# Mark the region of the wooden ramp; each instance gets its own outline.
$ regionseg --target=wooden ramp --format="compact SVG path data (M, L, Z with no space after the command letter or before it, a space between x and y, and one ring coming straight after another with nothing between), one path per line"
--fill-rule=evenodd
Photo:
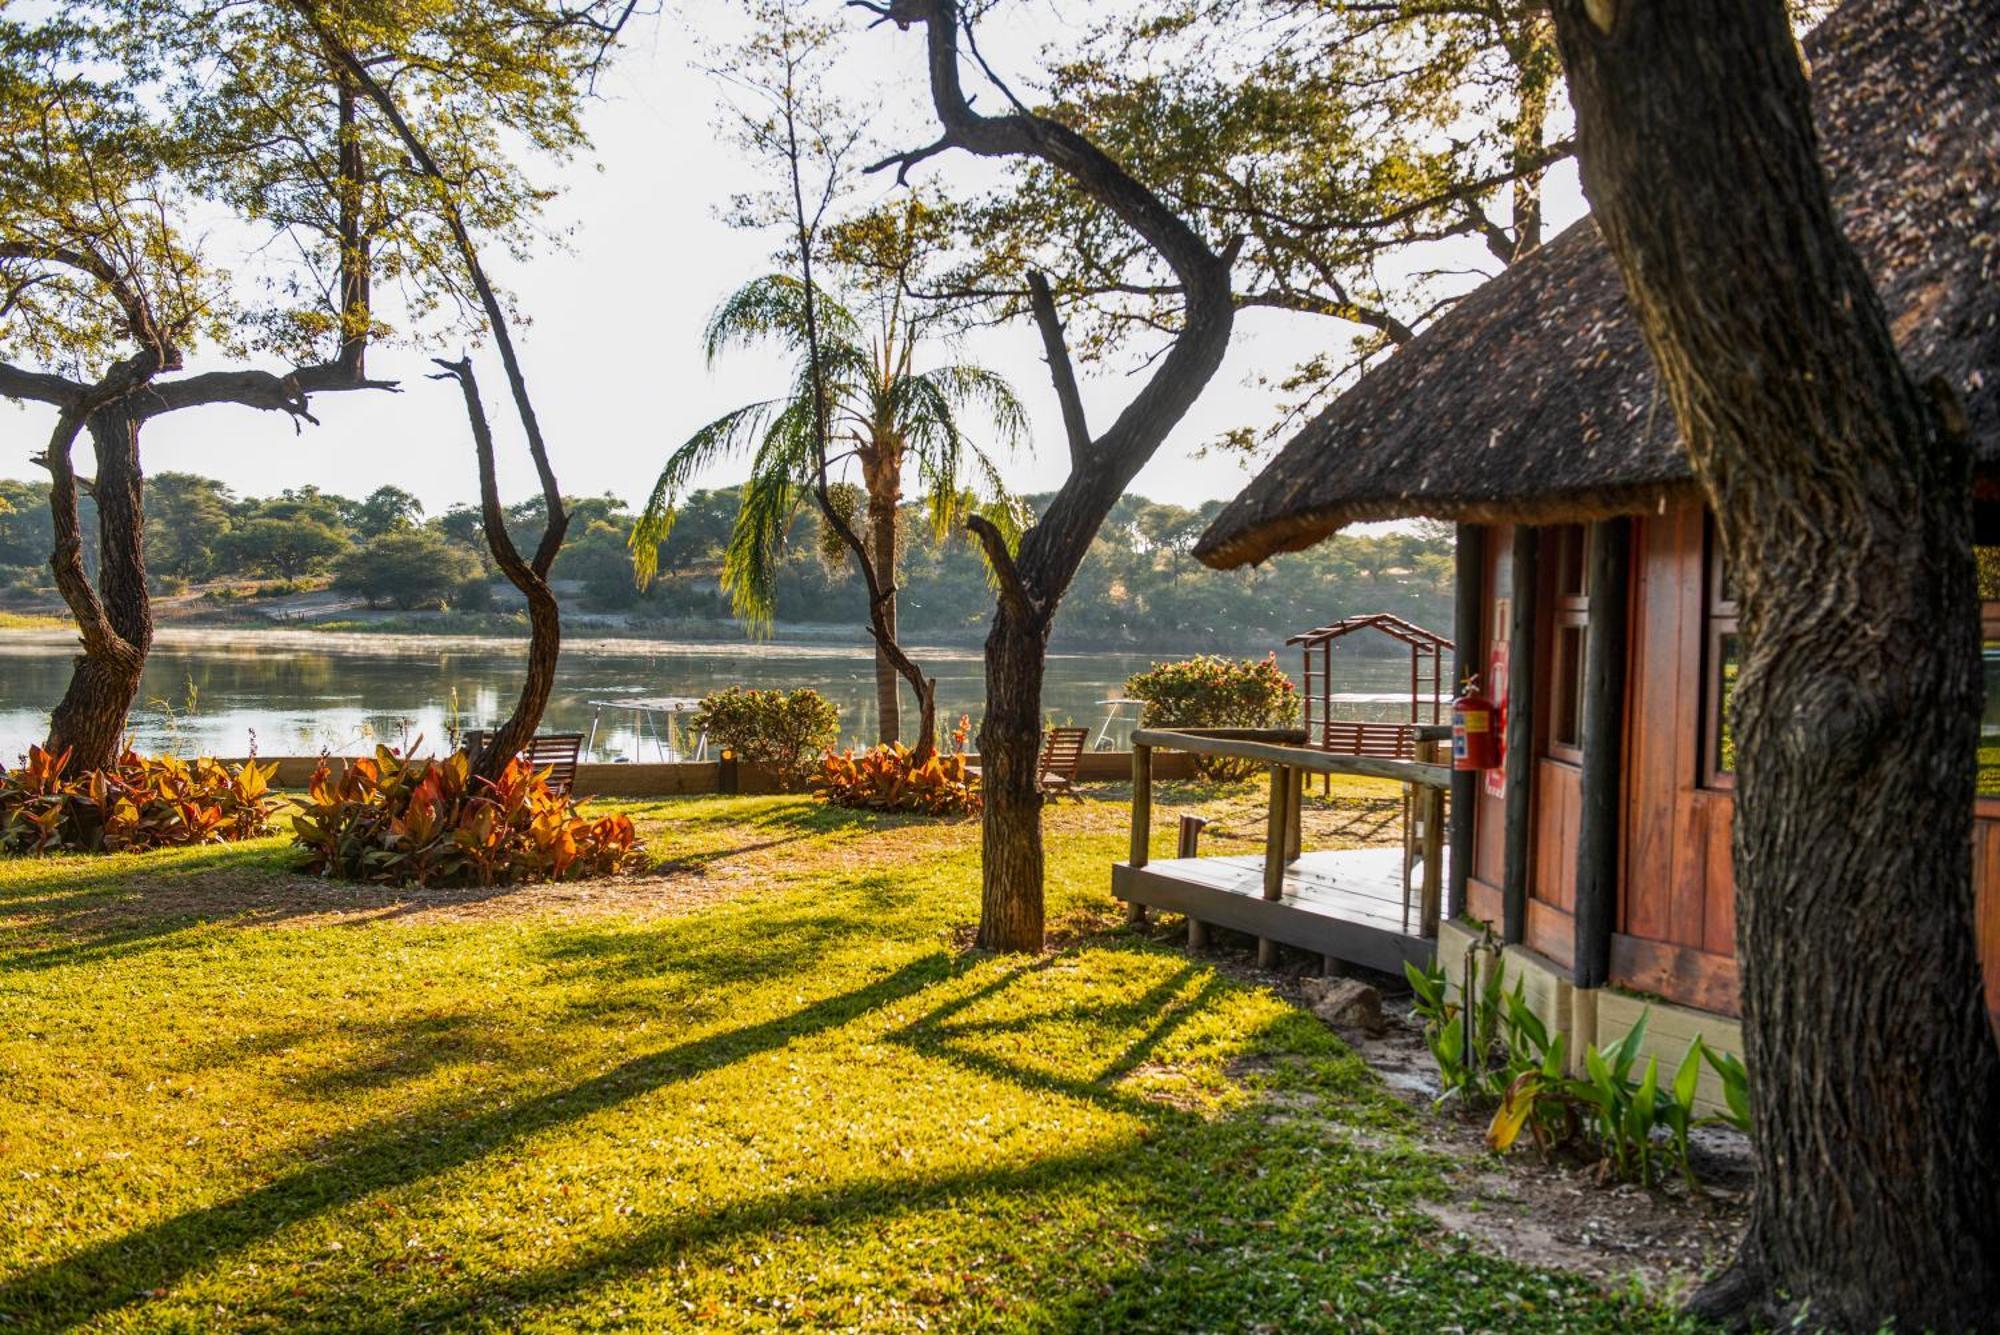
M1413 901L1407 931L1404 927L1402 853L1399 847L1305 853L1287 865L1280 898L1264 899L1264 858L1257 856L1223 856L1154 860L1136 868L1125 862L1113 864L1113 895L1127 903L1184 914L1200 922L1232 929L1380 971L1400 974L1404 961L1429 962L1435 944L1421 935L1420 911Z

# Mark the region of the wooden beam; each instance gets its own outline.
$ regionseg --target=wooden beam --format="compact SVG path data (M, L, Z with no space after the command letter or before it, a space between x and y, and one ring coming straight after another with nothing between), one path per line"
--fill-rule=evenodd
M1573 981L1578 988L1596 988L1608 983L1619 877L1621 806L1631 538L1631 519L1622 517L1593 522L1589 529L1589 625L1584 667L1581 796L1575 879Z
M1471 675L1482 671L1481 654L1483 645L1481 609L1484 601L1485 547L1486 529L1481 525L1461 523L1456 528L1454 620L1454 691ZM1457 920L1467 908L1467 882L1473 858L1476 804L1480 775L1475 771L1454 771L1450 791L1450 875L1443 907L1444 917Z
M1134 733L1133 744L1173 750L1246 759L1272 766L1298 768L1309 772L1359 775L1441 788L1450 786L1451 771L1445 766L1365 756L1342 755L1311 748L1204 735L1179 730L1141 729Z
M1433 940L1437 935L1440 923L1442 874L1440 865L1444 860L1445 835L1443 827L1445 812L1444 791L1437 789L1422 789L1415 794L1415 805L1423 814L1422 862L1424 868L1420 899L1420 935ZM1427 742L1419 746L1419 758L1427 758L1438 749L1439 743Z
M1511 614L1506 711L1504 852L1503 875L1503 943L1519 944L1525 936L1530 867L1532 777L1535 757L1534 701L1537 684L1535 659L1538 593L1539 529L1519 523L1514 527L1511 582Z
M1151 747L1135 745L1132 752L1133 787L1129 862L1132 867L1144 867L1149 858L1152 794ZM1145 905L1135 902L1128 905L1127 922L1135 926L1144 925L1147 913Z
M1275 902L1282 898L1287 861L1286 856L1289 834L1290 795L1294 770L1280 765L1271 767L1263 875L1263 900ZM1269 937L1260 937L1258 944L1258 967L1268 969L1276 966L1278 943Z

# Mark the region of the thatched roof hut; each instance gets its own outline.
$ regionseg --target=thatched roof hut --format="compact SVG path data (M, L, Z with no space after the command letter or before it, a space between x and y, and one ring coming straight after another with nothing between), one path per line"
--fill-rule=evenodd
M1587 217L1465 299L1323 411L1219 517L1194 549L1202 561L1226 568L1309 546L1351 522L1426 516L1481 522L1552 522L1650 510L1695 483L1610 253ZM1992 0L1851 0L1807 37L1816 111L1833 193L1848 233L1878 284L1904 354L1919 376L1944 375L1966 399L1982 469L2000 469L2000 23Z

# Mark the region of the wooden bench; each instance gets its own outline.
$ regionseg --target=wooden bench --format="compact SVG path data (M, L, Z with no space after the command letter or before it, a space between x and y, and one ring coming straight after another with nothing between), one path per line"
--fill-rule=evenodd
M1414 727L1408 724L1335 720L1322 724L1321 748L1335 754L1402 759L1414 758L1416 741Z
M552 791L568 794L574 787L584 737L583 733L549 733L535 735L521 754L535 770L546 769L550 771L548 783ZM462 745L467 754L476 757L486 744L491 730L469 730L463 734Z

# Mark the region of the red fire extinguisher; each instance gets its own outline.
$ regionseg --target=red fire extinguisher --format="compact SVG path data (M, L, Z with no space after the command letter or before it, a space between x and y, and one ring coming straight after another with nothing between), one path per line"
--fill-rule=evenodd
M1476 677L1468 677L1461 694L1452 702L1453 767L1458 770L1474 771L1495 768L1499 759L1495 703L1479 689Z

